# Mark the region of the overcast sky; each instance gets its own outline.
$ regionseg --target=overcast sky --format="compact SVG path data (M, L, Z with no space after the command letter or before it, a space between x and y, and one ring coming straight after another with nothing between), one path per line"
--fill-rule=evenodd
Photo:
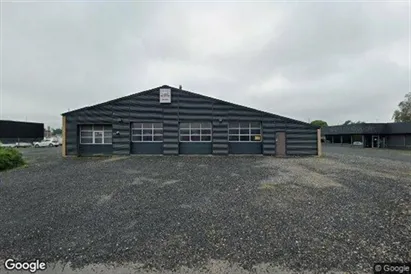
M191 2L169 3L93 2L55 3L11 2L3 1L1 13L2 23L2 101L0 105L3 119L38 121L54 127L61 127L61 112L101 102L166 84L177 87L181 84L184 89L304 121L322 119L333 125L349 119L371 122L390 122L393 111L409 90L409 2L363 3L253 3L195 3Z

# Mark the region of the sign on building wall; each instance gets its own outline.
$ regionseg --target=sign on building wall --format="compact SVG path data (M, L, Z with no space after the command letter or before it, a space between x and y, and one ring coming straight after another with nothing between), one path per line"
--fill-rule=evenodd
M160 89L160 96L159 94L160 103L171 103L171 90L169 89Z

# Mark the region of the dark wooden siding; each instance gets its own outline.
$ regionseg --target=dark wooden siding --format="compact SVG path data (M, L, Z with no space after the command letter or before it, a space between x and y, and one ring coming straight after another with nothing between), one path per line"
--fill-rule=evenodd
M317 153L317 130L305 125L297 124L287 124L286 133L286 147L287 155L311 155Z
M130 122L158 122L163 123L163 155L179 155L179 122L202 121L212 123L212 153L216 155L227 155L229 151L228 134L228 122L233 121L261 122L262 128L262 154L267 155L275 155L275 138L276 132L285 131L287 142L286 146L287 154L294 155L317 155L316 129L304 123L240 106L177 89L172 89L171 104L159 104L159 88L149 92L145 92L96 106L89 109L80 110L66 114L67 120L67 155L78 155L77 142L78 130L76 125L84 123L108 123L113 125L113 154L129 154L131 149L130 142Z

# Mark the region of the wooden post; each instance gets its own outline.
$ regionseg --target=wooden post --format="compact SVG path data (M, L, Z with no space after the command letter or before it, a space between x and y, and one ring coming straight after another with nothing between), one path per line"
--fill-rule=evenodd
M318 156L321 156L322 154L322 150L321 135L321 129L317 129L317 148Z
M66 157L67 154L66 149L66 117L64 116L62 116L62 156L65 157Z

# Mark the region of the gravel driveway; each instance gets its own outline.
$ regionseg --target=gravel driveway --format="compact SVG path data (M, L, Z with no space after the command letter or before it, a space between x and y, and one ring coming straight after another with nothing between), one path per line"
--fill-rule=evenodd
M202 269L216 273L275 271L347 271L370 272L374 262L411 261L411 163L352 154L326 152L326 157L280 159L268 157L145 157L85 158L60 158L58 149L48 148L39 150L26 149L24 153L29 162L28 167L0 173L0 259L41 259L49 264L57 262L64 264L70 262L72 267L91 274L102 269L89 267L111 262L123 267L142 267L140 271L164 270L196 273Z

